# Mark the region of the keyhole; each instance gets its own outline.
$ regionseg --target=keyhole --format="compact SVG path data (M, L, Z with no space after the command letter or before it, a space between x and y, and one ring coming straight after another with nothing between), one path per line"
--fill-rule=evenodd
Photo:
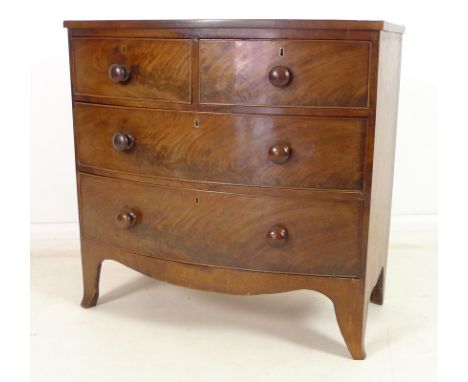
M194 126L195 128L199 128L200 127L200 123L199 119L195 119Z
M125 54L127 50L127 46L123 45L122 47L121 45L121 51L124 55Z
M282 56L280 57L284 56L284 52L285 54L284 49L285 48L279 48L279 56Z
M198 196L196 196L195 199L195 205L199 206L198 205L200 204L200 200Z

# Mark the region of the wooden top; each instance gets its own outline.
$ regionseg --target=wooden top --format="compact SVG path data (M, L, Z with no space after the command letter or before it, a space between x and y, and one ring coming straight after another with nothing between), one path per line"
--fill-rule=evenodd
M114 20L92 21L64 21L64 27L73 29L118 28L154 28L158 29L167 28L172 28L176 29L185 28L241 28L264 29L282 29L286 28L299 29L324 29L347 30L383 30L398 33L404 33L404 27L399 25L393 24L383 21L330 20L265 20L243 19L241 20Z

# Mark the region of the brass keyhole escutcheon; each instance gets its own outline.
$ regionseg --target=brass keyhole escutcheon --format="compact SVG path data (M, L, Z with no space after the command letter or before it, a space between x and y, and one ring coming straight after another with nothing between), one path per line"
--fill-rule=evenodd
M200 199L197 195L195 198L195 204L197 207L200 203Z
M280 49L279 47L279 56L282 57L285 55L285 49L281 47Z
M197 128L201 127L200 126L200 122L199 119L195 119L194 123L194 127Z
M126 45L122 45L120 48L121 53L124 54L125 54L127 50L127 46Z

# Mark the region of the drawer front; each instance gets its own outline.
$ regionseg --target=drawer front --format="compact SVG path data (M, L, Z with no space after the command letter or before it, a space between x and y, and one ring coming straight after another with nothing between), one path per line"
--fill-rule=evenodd
M90 105L76 103L75 108L75 123L79 164L108 169L171 178L264 186L354 190L363 189L364 154L367 120L356 118L345 119L215 114L161 111L143 109ZM113 139L125 139L125 135L133 137L132 143L128 149L113 146Z
M201 102L211 104L261 105L278 106L329 107L353 107L366 108L368 103L369 64L370 42L361 41L253 40L200 40L200 72Z
M75 93L86 95L144 99L166 101L183 102L187 103L191 101L191 40L165 40L136 38L132 39L100 38L73 38L73 53L74 81Z
M80 178L82 234L85 238L101 241L134 252L169 260L224 267L265 271L324 275L359 276L361 229L361 201L322 201L281 197L242 195L160 187L141 183L135 183L81 174Z

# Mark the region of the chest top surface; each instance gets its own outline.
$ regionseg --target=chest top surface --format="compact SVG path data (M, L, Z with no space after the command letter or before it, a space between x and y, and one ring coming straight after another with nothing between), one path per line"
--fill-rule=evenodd
M200 19L198 20L98 20L94 21L84 20L70 20L64 21L64 26L73 29L104 28L192 28L246 28L285 29L289 28L300 29L336 29L359 30L383 30L391 32L404 33L404 27L399 25L383 21L347 20L289 20L283 19L279 20L267 19L229 19L225 20L211 19Z

